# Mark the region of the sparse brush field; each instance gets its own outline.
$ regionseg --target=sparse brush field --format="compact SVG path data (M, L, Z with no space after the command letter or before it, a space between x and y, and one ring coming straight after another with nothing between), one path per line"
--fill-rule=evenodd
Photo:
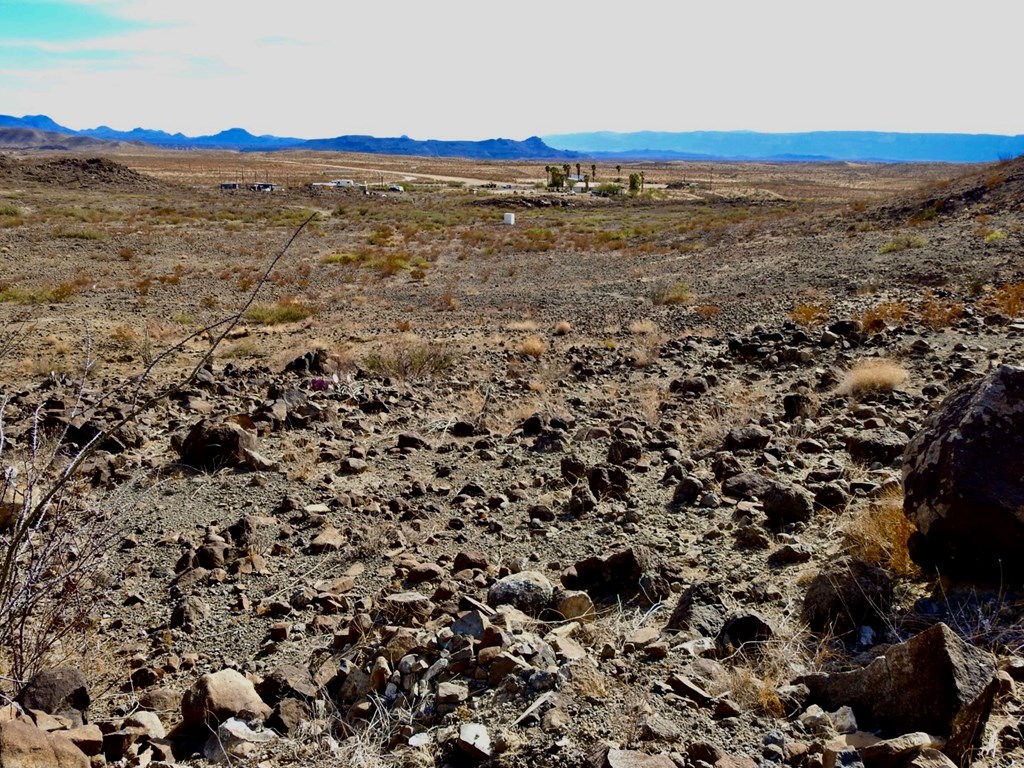
M681 752L702 741L759 761L771 730L812 747L817 737L788 716L787 685L801 673L855 667L872 648L808 628L800 612L806 588L822 567L849 553L891 573L897 595L869 636L873 644L900 642L924 622L947 619L975 643L986 621L985 646L1010 657L1024 646L1016 585L942 603L938 584L908 561L898 456L854 457L848 442L863 433L913 434L946 393L998 363L1024 361L1024 216L1015 167L651 163L622 166L621 177L643 170L645 193L598 196L547 192L543 164L307 154L155 153L122 154L85 182L48 156L0 162L0 461L44 486L93 433L195 367L223 332L206 369L104 444L68 485L53 528L75 552L76 520L105 537L80 559L54 555L38 573L70 575L52 599L76 592L75 614L47 614L63 634L34 657L0 647L0 697L13 693L19 675L65 658L82 667L94 687L93 721L112 722L151 688L186 689L202 674L231 666L259 680L286 663L313 669L331 691L310 723L253 753L270 764L453 765L451 734L463 723L482 723L491 733L494 765L578 766L602 740L643 752ZM578 561L633 549L652 579L622 578L620 595L594 590L588 611L499 616L480 608L497 578L528 569L557 584ZM718 612L757 611L772 627L755 652L701 638L696 628L662 633L680 597L693 587ZM173 447L201 417L227 420L259 441L245 468L198 472L182 465ZM808 519L771 526L757 493L727 492L722 482L744 470L803 486L815 503ZM477 609L506 653L452 637L448 624ZM27 485L2 473L1 526ZM1005 739L994 767L1022 759L1020 740ZM342 176L369 185L368 191L307 186ZM598 162L594 185L616 185L619 172ZM710 705L677 681L680 676L717 698ZM244 189L257 180L285 186L270 194ZM1018 699L1006 697L999 713L1019 717ZM537 718L516 719L549 691Z

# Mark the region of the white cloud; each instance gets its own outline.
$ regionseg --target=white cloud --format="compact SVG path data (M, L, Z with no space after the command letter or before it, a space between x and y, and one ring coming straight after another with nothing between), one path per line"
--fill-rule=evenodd
M640 3L523 0L505 5L481 0L398 1L378 3L301 0L274 4L191 0L75 0L151 27L55 47L53 53L119 51L124 61L67 68L58 58L44 77L4 68L22 86L5 97L6 111L46 112L76 128L104 122L123 128L141 125L204 134L238 124L255 132L312 137L354 133L450 138L514 137L577 130L640 130L747 129L764 130L859 129L1023 133L1024 119L1016 102L1017 46L1004 38L1024 20L1021 6L978 0L969 6L913 1L839 4L808 0Z

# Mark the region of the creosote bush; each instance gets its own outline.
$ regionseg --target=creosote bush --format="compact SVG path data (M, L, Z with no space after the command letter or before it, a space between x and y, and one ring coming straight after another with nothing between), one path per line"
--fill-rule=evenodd
M687 304L692 303L694 299L694 294L690 286L683 282L674 282L656 286L652 289L651 296L652 303L656 306Z
M402 338L396 343L368 354L362 360L362 365L368 370L377 374L403 380L410 380L430 378L447 373L454 365L455 355L447 345L411 336Z
M284 299L272 304L255 304L244 314L245 318L255 323L266 325L274 325L300 321L312 316L316 313L316 309L310 305L295 299Z

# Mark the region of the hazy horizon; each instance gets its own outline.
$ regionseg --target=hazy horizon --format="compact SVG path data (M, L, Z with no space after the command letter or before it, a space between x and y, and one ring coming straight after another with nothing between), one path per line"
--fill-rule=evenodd
M1014 46L998 44L999 32L1024 19L1024 9L984 1L943 14L919 2L895 4L870 0L853 8L832 8L807 0L763 4L736 0L703 6L630 7L578 2L545 3L529 0L508 7L457 0L348 5L322 0L295 0L284 14L280 8L182 0L172 4L156 0L0 0L0 112L18 116L42 114L79 131L104 124L121 131L141 127L198 136L238 127L259 135L319 138L350 134L427 139L522 138L588 132L735 130L769 133L856 131L1014 135L1024 134L1024 117L1014 104L1016 57Z

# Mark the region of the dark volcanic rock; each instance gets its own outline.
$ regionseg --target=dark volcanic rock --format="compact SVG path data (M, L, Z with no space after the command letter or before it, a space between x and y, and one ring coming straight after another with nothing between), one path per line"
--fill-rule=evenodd
M954 391L907 446L903 465L905 513L918 527L910 542L912 556L922 567L938 568L942 573L1004 578L1024 572L1024 560L1020 556L1024 541L1024 369L1003 365L984 378Z
M553 586L546 576L537 571L523 571L503 578L494 583L488 592L487 601L490 606L510 605L530 615L536 616L548 606L553 596L554 590Z
M257 443L256 435L231 421L214 422L203 418L192 428L181 445L179 452L183 463L200 470L213 471L227 467L250 467L256 469L263 469L266 461L256 453Z
M901 457L908 442L908 438L904 433L891 429L873 429L856 434L848 438L846 442L846 448L852 459L863 464L870 464L876 462L886 465L894 463Z
M804 598L803 615L813 631L844 633L854 631L863 624L879 627L892 602L893 581L888 572L859 560L848 558L843 558L825 566L813 580Z
M828 675L812 675L801 679L810 689L812 700L830 712L846 704L853 708L861 728L881 731L883 736L893 736L920 730L948 738L944 753L962 765L990 710L997 686L995 662L990 654L967 644L944 624L937 624L903 644L892 646L881 656L862 669Z
M71 719L81 723L90 704L90 697L85 676L79 670L68 667L60 667L39 672L26 685L17 696L17 702L26 710L35 709L51 714L72 714Z

